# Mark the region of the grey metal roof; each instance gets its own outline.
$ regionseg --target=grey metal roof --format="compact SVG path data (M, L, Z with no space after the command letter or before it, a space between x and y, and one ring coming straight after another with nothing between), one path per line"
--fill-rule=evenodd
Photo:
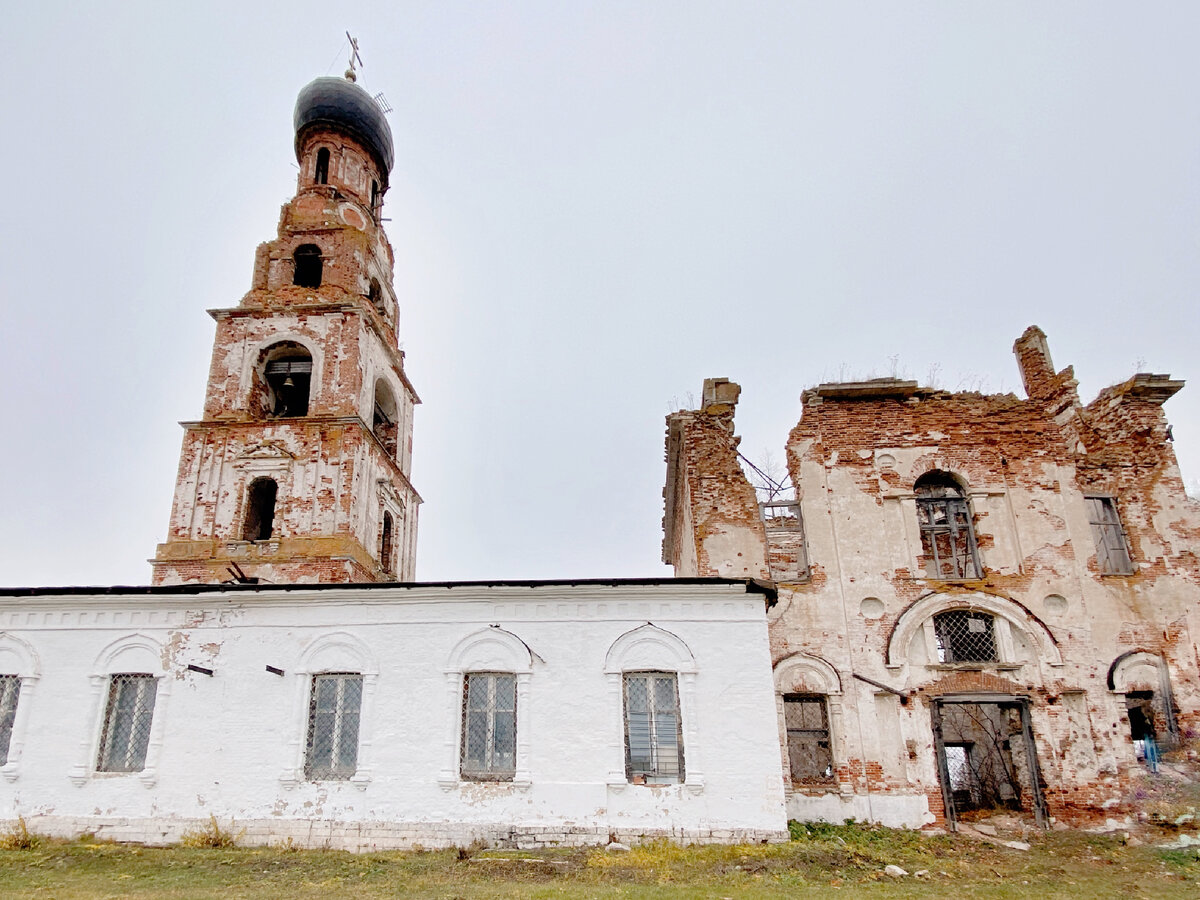
M393 141L390 127L381 108L367 92L356 84L340 77L319 77L303 88L297 98L294 114L295 150L299 161L303 139L311 128L332 128L346 133L363 144L373 155L380 167L385 183L394 163Z

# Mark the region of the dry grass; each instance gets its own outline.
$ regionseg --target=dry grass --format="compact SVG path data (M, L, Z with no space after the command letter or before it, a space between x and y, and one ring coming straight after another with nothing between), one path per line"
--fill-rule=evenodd
M15 823L6 831L0 833L0 850L12 851L31 850L38 846L40 840L39 836L30 833L23 817L18 817Z
M1200 862L1193 853L1124 845L1112 838L1073 832L1056 832L1032 837L1032 849L1025 853L952 835L930 835L851 825L805 827L787 844L680 847L664 843L645 844L623 854L596 849L528 852L490 850L360 854L280 848L150 848L81 841L61 842L44 839L31 851L0 851L0 896L76 898L185 898L299 900L329 897L561 897L736 898L862 896L885 898L1043 898L1047 897L1194 898L1200 895ZM895 880L882 873L889 862L914 874Z
M184 833L180 842L185 848L226 849L236 847L245 833L245 828L238 832L233 832L234 824L231 820L230 829L223 829L214 816L210 815L210 820L208 825Z

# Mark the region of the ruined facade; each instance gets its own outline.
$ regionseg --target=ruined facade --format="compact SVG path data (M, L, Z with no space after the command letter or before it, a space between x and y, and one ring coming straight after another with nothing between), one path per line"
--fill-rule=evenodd
M847 816L908 825L955 820L983 809L1006 808L1046 821L1114 808L1124 802L1129 779L1162 752L1184 752L1200 723L1199 505L1185 496L1162 404L1183 385L1163 375L1138 374L1082 406L1071 368L1055 372L1043 332L1030 327L1014 346L1027 396L950 393L891 378L819 386L804 393L802 419L787 438L786 465L794 493L757 496L739 461L733 418L740 388L723 378L705 382L702 408L668 416L663 558L679 575L769 578L780 589L770 626L781 750L791 817L838 821Z
M345 78L318 78L302 91L295 106L295 153L300 168L296 195L283 206L276 239L258 246L250 289L236 308L211 311L217 326L202 419L186 424L167 541L159 545L153 564L154 584L207 583L247 578L276 583L413 580L419 497L410 482L413 408L419 400L404 371L404 353L398 349L398 308L393 286L393 252L381 226L382 203L393 161L392 136L382 110L363 89Z

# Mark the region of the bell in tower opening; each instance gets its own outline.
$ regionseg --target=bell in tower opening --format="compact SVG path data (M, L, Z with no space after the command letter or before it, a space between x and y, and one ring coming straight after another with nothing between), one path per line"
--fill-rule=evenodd
M394 159L391 131L381 106L350 78L322 77L301 90L294 111L295 151L300 170L295 196L283 206L275 239L258 246L250 289L237 307L212 311L217 329L202 419L186 423L167 539L152 560L154 584L215 583L244 579L267 583L345 583L413 580L419 496L410 482L413 411L419 400L404 371L404 353L398 349L398 312L393 283L393 253L379 220Z

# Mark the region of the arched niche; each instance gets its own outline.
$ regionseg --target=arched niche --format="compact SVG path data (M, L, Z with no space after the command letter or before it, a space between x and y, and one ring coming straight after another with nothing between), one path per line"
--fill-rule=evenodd
M138 672L154 674L164 672L169 666L164 658L163 645L152 637L142 634L134 634L122 637L112 642L104 648L98 656L93 668L94 675L105 676L115 673Z
M356 672L366 675L377 675L379 671L378 661L365 642L349 632L334 632L317 638L308 645L301 655L295 671L300 674L311 674L325 672Z
M625 671L642 670L659 670L693 674L697 671L696 661L686 643L675 634L648 623L623 634L614 641L606 655L605 673L618 674Z
M451 651L447 663L446 672L459 674L469 671L494 671L524 674L532 672L533 652L525 642L515 635L499 627L489 627L475 632L460 640Z
M889 668L899 668L909 663L929 665L938 665L934 644L933 617L941 612L960 610L990 614L996 620L997 664L1011 666L1031 662L1044 662L1052 666L1062 666L1061 652L1048 628L1032 613L1010 599L976 592L968 594L933 593L919 599L902 612L893 629L887 645L886 664ZM924 640L924 651L912 645L917 639Z
M834 668L824 660L800 652L777 661L774 668L774 681L777 692L783 694L787 693L837 695L841 694L842 690L840 677Z
M23 678L37 678L40 674L40 659L31 644L21 638L8 633L0 633L0 674L8 674L17 675Z
M1107 683L1110 690L1122 694L1141 691L1161 691L1164 684L1169 684L1169 676L1167 666L1162 657L1151 652L1138 650L1127 652L1117 657L1111 665L1107 674Z

